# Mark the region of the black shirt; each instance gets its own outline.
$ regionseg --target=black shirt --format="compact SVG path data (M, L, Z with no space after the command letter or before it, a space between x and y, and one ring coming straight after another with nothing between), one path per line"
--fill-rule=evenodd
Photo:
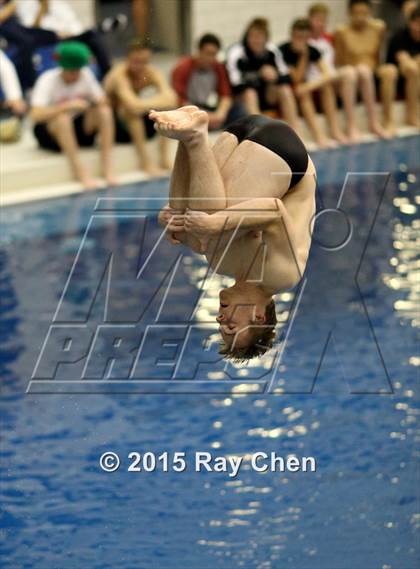
M296 68L303 54L297 52L293 50L291 42L287 42L279 46L279 47L283 55L284 60L286 64ZM309 55L308 61L311 63L317 63L321 59L322 55L319 50L312 46L308 45Z
M387 62L397 64L396 57L397 53L401 51L409 52L407 53L413 57L420 54L420 42L414 40L411 35L409 29L406 27L396 32L392 37L389 44L387 58Z
M227 68L231 85L234 93L239 93L247 87L259 88L264 83L259 74L261 67L268 65L276 69L277 75L276 84L290 84L290 78L287 67L277 47L273 44L267 43L265 50L260 54L256 54L249 49L245 41L230 47L227 53Z

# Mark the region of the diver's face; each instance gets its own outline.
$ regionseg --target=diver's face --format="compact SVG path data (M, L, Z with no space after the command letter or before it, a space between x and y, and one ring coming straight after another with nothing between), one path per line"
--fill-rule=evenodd
M351 8L350 15L351 25L355 28L362 28L366 26L368 22L371 15L371 11L369 5L363 2L354 4Z
M265 324L265 307L251 302L247 298L243 298L240 291L230 289L223 289L219 294L219 313L216 319L219 324L219 330L224 342L230 347L234 342L235 348L243 348L248 346L253 340L256 329L252 326Z

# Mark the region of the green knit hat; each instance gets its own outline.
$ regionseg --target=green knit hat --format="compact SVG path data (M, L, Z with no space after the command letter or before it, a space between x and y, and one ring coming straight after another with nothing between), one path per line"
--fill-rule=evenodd
M75 41L67 41L59 44L55 51L55 58L60 66L64 69L69 70L76 70L86 66L89 62L91 56L91 52L85 44Z

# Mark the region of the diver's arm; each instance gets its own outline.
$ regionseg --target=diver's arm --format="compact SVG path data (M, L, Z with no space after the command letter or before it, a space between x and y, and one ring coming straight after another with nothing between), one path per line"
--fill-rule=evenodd
M210 215L201 211L191 210L187 210L185 216L185 227L187 231L200 235L206 235L208 236L217 235L224 231L230 231L238 228L252 230L267 230L269 226L280 221L284 210L284 206L279 198L255 198L216 212Z

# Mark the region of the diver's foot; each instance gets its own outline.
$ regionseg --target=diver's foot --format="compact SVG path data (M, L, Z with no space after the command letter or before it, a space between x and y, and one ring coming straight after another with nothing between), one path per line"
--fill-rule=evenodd
M208 130L208 114L193 106L186 106L173 111L164 111L158 112L152 110L149 114L150 119L155 122L155 128L160 135L188 143L196 141L206 135Z

